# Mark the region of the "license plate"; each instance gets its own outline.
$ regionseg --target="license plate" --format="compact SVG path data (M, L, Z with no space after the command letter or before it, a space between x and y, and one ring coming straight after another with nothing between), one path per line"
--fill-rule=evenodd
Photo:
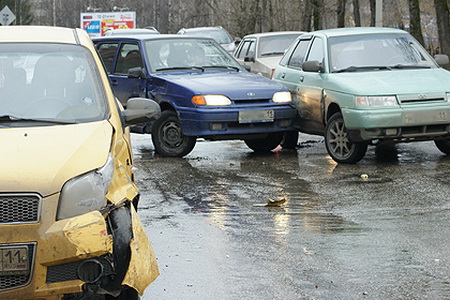
M442 110L442 111L421 112L413 113L409 113L405 114L405 121L407 124L420 123L426 123L435 122L448 121L448 116L447 111Z
M264 122L273 122L274 118L274 110L270 109L271 110L258 110L240 111L239 114L239 123L243 123Z
M0 247L0 275L25 275L29 273L28 265L29 267L28 260L28 247L25 246L21 247Z

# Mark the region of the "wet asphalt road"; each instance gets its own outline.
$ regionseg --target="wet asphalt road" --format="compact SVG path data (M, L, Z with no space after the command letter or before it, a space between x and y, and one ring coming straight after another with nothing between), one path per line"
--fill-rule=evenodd
M298 151L278 150L266 155L256 155L240 141L207 142L199 140L193 152L184 158L166 158L155 155L150 135L132 135L136 172L136 179L142 193L139 214L156 253L161 274L146 291L142 299L172 300L177 299L433 299L450 299L450 159L437 150L432 142L403 144L385 150L370 147L365 158L357 165L338 165L329 158L321 138L302 134ZM269 199L286 201L278 206L266 206Z

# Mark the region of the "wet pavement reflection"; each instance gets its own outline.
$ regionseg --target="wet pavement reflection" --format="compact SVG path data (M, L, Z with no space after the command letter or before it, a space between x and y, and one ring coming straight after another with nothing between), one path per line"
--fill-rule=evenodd
M443 156L430 142L382 147L371 147L363 160L355 165L339 165L329 158L321 138L301 135L299 147L296 151L277 150L267 154L255 154L240 141L211 142L199 141L194 151L184 158L166 158L155 155L149 136L132 134L137 181L141 192L139 214L157 254L161 275L147 290L142 299L450 299L450 158Z

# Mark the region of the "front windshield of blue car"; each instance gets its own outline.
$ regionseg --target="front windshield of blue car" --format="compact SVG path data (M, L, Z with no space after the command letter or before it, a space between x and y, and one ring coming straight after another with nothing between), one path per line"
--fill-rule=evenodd
M94 61L90 51L80 46L63 44L13 43L1 43L0 48L0 122L3 127L7 124L16 124L21 127L20 123L47 124L81 123L95 121L103 119L107 116L107 107L104 91L100 82L100 77Z
M408 68L434 68L436 65L420 44L409 35L405 34L372 34L370 35L355 35L329 38L330 68L331 72L337 72L374 69L374 68L383 69Z
M170 39L148 40L145 45L146 51L150 66L153 71L167 71L181 69L198 69L203 71L207 69L224 69L241 70L241 66L220 46L212 40L189 38L184 39Z

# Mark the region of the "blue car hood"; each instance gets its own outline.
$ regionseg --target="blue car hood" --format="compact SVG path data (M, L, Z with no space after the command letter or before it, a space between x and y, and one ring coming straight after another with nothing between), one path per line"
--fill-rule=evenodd
M284 91L288 90L283 85L279 83L259 75L254 74L246 71L215 71L207 70L204 72L198 71L166 74L158 74L158 78L164 80L169 85L176 85L180 88L188 89L194 94L218 94L225 95L231 99L254 99L271 98L274 93L278 91Z
M401 70L366 72L356 72L331 74L325 79L327 88L346 93L357 95L393 95L408 94L430 92L450 92L450 72L443 69L423 69L405 70Z

